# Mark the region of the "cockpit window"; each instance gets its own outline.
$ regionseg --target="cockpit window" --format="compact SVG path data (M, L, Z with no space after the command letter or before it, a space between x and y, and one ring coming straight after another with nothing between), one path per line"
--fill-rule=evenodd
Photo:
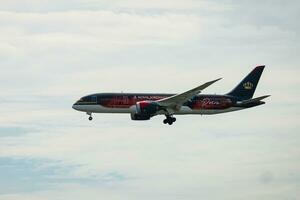
M90 102L91 101L91 97L89 96L85 97L82 98L83 102Z
M97 102L97 96L95 95L91 95L93 96L88 96L81 98L81 100L79 101L86 102Z
M93 95L92 97L91 95L91 102L97 102L97 96Z

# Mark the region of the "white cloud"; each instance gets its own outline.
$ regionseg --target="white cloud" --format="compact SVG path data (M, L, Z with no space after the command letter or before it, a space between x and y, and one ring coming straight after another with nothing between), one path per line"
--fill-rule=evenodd
M76 11L60 12L38 13L29 13L7 12L0 12L0 23L2 24L1 33L1 37L4 43L40 45L40 49L47 49L52 46L58 45L60 47L71 45L75 45L74 47L81 47L76 45L81 43L88 45L85 47L96 48L102 48L99 50L106 51L114 46L131 45L160 44L176 44L191 40L200 32L200 21L198 16L177 14L151 15L144 15L132 13L105 11Z
M24 87L33 88L39 83L40 87L44 85L44 80L54 80L59 76L64 77L65 74L73 71L74 67L95 67L95 57L100 61L109 54L130 51L129 47L134 48L138 48L146 46L174 46L192 42L201 32L200 20L197 16L177 14L151 15L145 15L130 13L124 13L109 11L76 11L41 13L28 13L6 12L1 11L0 14L0 40L1 44L0 51L0 56L2 65L5 69L1 75L1 80L7 84L1 87L13 88L12 93L16 92L15 89L24 90ZM49 72L59 71L62 73L49 73Z
M12 0L10 1L2 2L2 9L12 11L24 11L28 12L33 11L37 12L54 11L79 10L97 10L101 9L122 10L132 10L136 11L155 10L168 11L172 10L181 11L194 11L198 10L217 11L221 11L228 10L232 8L231 4L218 3L213 1L197 0L188 0L184 1L176 0L171 1L171 0L160 1L156 0L150 1L128 0L117 0L113 1L105 0L76 0L70 1L48 0L27 0L21 2L17 0Z
M116 5L122 8L133 9L145 9L172 10L180 11L187 10L198 10L221 11L228 10L232 9L233 6L228 4L218 4L212 1L194 0L179 1L179 0L172 1L172 0L159 1L159 0L148 1L130 0L121 1L123 0L119 1L116 1Z
M12 141L17 143L12 143L0 151L6 155L30 156L63 160L68 164L81 164L77 170L71 170L66 174L59 175L62 178L71 176L77 178L96 177L106 171L116 170L132 179L119 182L99 183L88 185L83 183L75 184L58 184L56 189L45 191L13 195L2 195L3 199L36 198L57 199L69 197L75 199L95 198L104 197L111 199L118 199L126 197L132 199L152 199L164 196L164 199L180 199L185 196L195 200L200 196L215 199L238 199L242 197L262 197L279 199L283 197L290 198L296 197L297 182L291 181L285 189L280 190L287 185L282 179L292 179L290 172L297 172L298 166L296 157L298 153L289 139L280 137L276 134L261 135L253 131L237 133L243 129L234 128L235 135L229 136L232 133L222 130L217 137L212 132L201 129L196 123L207 123L211 120L214 124L218 119L190 120L191 124L179 123L182 128L191 130L191 132L183 132L177 128L162 127L158 125L152 126L134 125L134 129L127 124L118 128L114 128L110 125L96 125L92 128L85 127L66 128L62 131L48 129L49 133L42 133L33 134L28 137ZM261 177L266 172L273 174L268 183L261 183ZM281 147L273 150L272 146ZM226 115L219 118L225 120ZM216 189L219 193L213 193ZM234 192L237 190L243 193ZM235 121L231 116L231 121ZM157 123L156 119L153 123Z

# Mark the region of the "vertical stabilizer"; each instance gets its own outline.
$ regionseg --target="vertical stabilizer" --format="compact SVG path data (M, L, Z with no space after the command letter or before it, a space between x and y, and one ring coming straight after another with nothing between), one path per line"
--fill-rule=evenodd
M244 100L251 99L253 96L260 78L265 67L264 65L262 66L258 66L251 71L231 92L230 92L227 94L236 97L242 100Z

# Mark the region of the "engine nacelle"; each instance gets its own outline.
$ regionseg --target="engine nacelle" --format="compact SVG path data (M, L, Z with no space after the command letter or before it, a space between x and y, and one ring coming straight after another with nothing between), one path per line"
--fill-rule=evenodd
M131 119L134 120L148 120L153 116L159 111L160 107L158 104L158 103L150 101L139 101L141 102L137 102L136 105L135 113L132 113L131 115Z
M150 115L150 116L155 114L159 111L160 107L157 102L149 101L141 101L136 103L136 112L137 114Z

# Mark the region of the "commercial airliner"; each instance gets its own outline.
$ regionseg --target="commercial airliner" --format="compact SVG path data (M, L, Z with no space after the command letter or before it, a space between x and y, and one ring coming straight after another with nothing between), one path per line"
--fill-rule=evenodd
M132 120L147 120L157 115L165 115L166 117L163 121L164 124L172 125L176 120L174 115L197 114L203 115L210 114L216 114L241 110L265 104L263 100L271 95L266 95L256 98L252 98L260 78L265 66L257 66L232 90L228 93L223 95L213 95L199 94L206 88L221 79L221 78L207 82L195 88L179 94L167 94L145 93L100 93L84 96L73 105L73 109L80 111L85 112L89 115L89 120L92 120L92 113L126 113L130 114Z

